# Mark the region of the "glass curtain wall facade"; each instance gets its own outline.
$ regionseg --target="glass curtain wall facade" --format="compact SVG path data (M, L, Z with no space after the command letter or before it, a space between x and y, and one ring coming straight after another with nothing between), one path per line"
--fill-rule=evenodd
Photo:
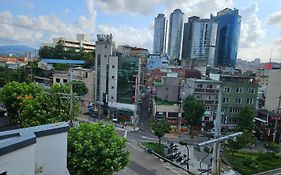
M236 66L237 54L238 50L238 46L240 34L241 20L238 9L233 9L235 10L229 9L227 8L217 13L217 16L211 16L211 20L212 19L218 23L217 45L215 55L215 66L220 67L231 67L235 68Z
M180 55L182 36L183 20L183 16L184 14L180 9L176 9L172 14L171 12L169 23L169 31L168 50L168 55L172 60L181 58L180 57Z
M159 15L155 18L154 25L154 33L153 48L153 52L156 53L161 53L165 52L165 23L165 18L164 14L157 14Z
M217 28L217 24L211 20L209 19L201 19L198 17L194 16L189 18L188 23L185 23L184 28L183 41L182 56L183 62L187 62L193 59L206 62L208 66L209 65L212 66L214 65L214 61L216 44Z

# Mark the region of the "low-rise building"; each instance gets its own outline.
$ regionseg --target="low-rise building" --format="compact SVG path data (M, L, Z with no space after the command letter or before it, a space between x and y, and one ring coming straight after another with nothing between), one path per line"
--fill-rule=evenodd
M157 97L159 97L164 100L171 101L180 101L180 95L182 91L184 84L184 80L181 78L176 76L177 74L175 73L173 77L173 74L168 73L167 76L162 77L161 81L157 82L155 82L156 94Z
M78 68L73 68L68 71L55 71L53 74L53 83L69 83L71 78L70 73L71 70L72 72L72 80L81 81L84 83L88 90L88 92L84 97L83 95L82 100L85 104L85 105L89 103L89 102L93 102L95 101L94 90L95 84L94 86L95 78L95 71L90 69Z
M53 43L46 43L42 45L43 47L46 46L50 47L54 47L59 44L66 50L73 49L78 52L81 48L82 49L87 52L89 52L95 50L95 46L94 44L90 42L89 37L87 34L77 34L76 37L76 39L71 39L63 37L53 38Z
M152 70L156 68L165 68L169 66L170 62L168 59L168 56L165 54L156 53L154 54L150 54L147 59L147 68L148 70Z
M218 79L222 82L221 86L222 96L222 118L223 120L222 127L231 128L233 128L237 126L239 116L239 112L240 112L242 108L247 107L252 108L255 112L257 101L258 84L255 80L255 77L251 76L237 75L224 75L214 76L214 74L211 74L210 77L211 79L215 77L220 78Z
M57 59L49 58L42 58L38 63L38 67L43 69L46 70L53 70L54 68L54 64L58 64L75 65L84 65L85 63L85 61L83 60L70 60L55 58Z
M130 56L142 58L144 57L145 58L147 57L149 53L147 49L135 47L133 47L126 45L120 45L122 46L118 46L117 52L118 52L124 56L124 57L129 56L130 58Z
M262 140L267 142L271 142L281 143L281 114L280 114L265 110L259 110L258 112L257 110L257 115L254 120L255 120L254 131L256 136Z
M60 123L44 125L34 127L18 129L0 132L0 175L37 175L41 174L64 175L69 175L67 167L67 132L69 128L68 124L64 122L65 123Z
M270 111L274 111L278 112L278 110L281 114L281 69L277 70L273 70L269 71L268 77L268 81L266 90L265 101L265 108Z
M217 110L218 101L218 97L220 88L221 81L202 79L187 79L184 90L183 89L182 98L183 98L190 95L195 97L195 99L202 103L205 107L205 113L202 119L202 121L206 122L210 122L214 120L215 114Z

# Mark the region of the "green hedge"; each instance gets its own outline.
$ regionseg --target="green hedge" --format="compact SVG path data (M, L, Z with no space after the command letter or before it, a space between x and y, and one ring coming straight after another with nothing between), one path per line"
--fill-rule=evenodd
M269 152L264 153L258 152L235 152L234 154L229 151L225 151L224 156L229 163L233 166L235 170L244 175L248 175L265 171L273 169L280 168L281 166L281 155L279 155Z

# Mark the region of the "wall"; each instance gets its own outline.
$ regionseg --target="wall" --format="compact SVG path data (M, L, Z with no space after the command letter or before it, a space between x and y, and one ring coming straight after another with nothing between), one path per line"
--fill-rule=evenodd
M35 163L36 163L38 168L42 166L42 174L57 175L65 175L67 172L67 133L60 133L58 134L41 137L37 137L37 142L35 146L34 147L35 155L34 153Z
M7 175L33 175L35 166L34 156L35 145L31 145L23 148L4 155L0 156L0 173L7 171Z
M267 88L266 93L265 108L270 111L274 110L275 111L277 110L279 102L279 98L277 98L281 96L281 70L272 70L269 72Z

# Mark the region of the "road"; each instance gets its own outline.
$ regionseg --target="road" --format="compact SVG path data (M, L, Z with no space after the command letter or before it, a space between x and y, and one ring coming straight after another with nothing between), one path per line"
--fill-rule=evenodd
M139 146L139 143L145 141L152 141L157 142L158 139L154 136L150 129L149 123L151 119L151 112L147 109L151 108L150 95L147 95L142 98L142 104L139 111L139 117L140 115L139 124L139 130L134 132L127 132L127 139L126 148L130 153L130 157L131 161L129 165L119 172L118 171L118 175L169 175L173 174L178 175L186 175L187 172L172 165L168 163L162 161L153 155L147 152ZM124 131L117 131L120 136L124 136Z
M169 175L173 174L178 175L185 175L188 173L187 172L181 169L177 168L172 165L168 163L163 162L153 155L147 152L142 148L139 146L139 142L135 140L128 139L126 146L126 148L130 153L130 157L131 161L129 165L127 165L124 169L117 173L119 175Z

